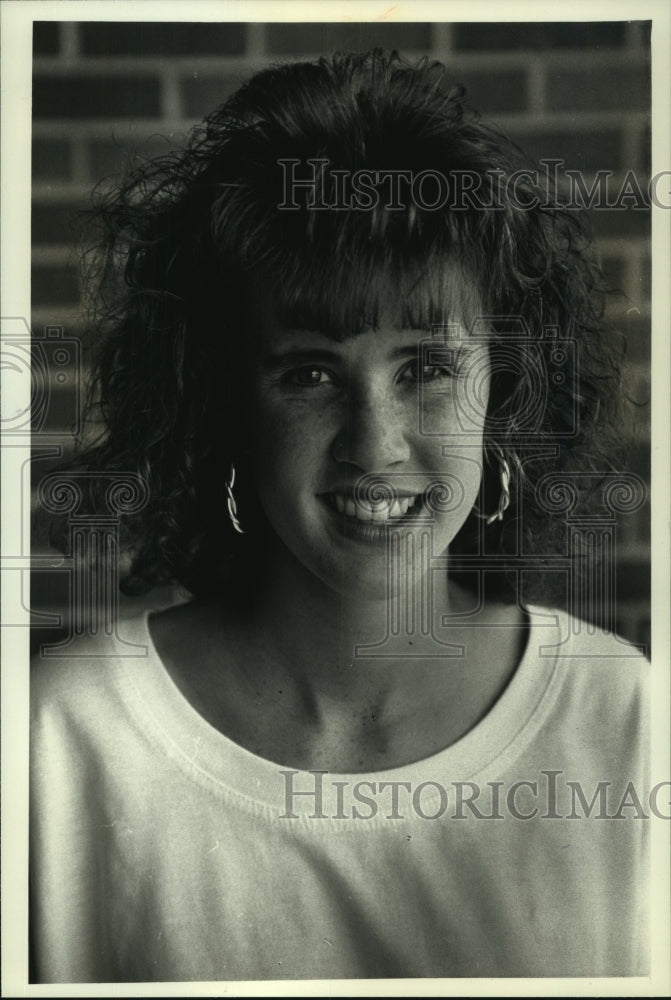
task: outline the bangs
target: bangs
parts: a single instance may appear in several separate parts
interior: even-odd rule
[[[350,214],[347,218],[333,212],[310,213],[306,219],[289,218],[283,228],[266,227],[265,237],[243,261],[243,271],[251,277],[252,298],[265,297],[278,323],[284,328],[312,330],[339,342],[390,322],[396,327],[430,332],[437,325],[458,324],[468,331],[476,318],[487,311],[487,303],[483,300],[481,279],[464,233],[458,234],[445,218],[430,220],[435,231],[427,235],[421,221],[410,212],[392,213],[385,211]]]
[[[396,328],[430,331],[436,325],[459,324],[467,330],[481,309],[473,282],[468,280],[457,261],[447,257],[403,265],[398,262],[356,258],[333,265],[330,261],[316,262],[312,274],[299,266],[293,269],[289,280],[271,282],[273,311],[280,325],[286,328],[313,330],[339,342],[370,330],[378,330],[381,324],[391,322]]]

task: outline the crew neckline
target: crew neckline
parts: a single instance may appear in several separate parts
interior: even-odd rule
[[[523,751],[546,717],[558,689],[562,660],[551,648],[561,641],[560,610],[525,604],[530,630],[522,658],[506,687],[491,708],[474,727],[447,748],[413,763],[383,770],[353,773],[305,771],[257,756],[215,728],[197,711],[177,686],[156,650],[148,623],[149,615],[160,608],[151,605],[124,621],[124,638],[147,648],[147,657],[121,657],[118,691],[149,740],[160,745],[165,755],[192,780],[244,808],[274,816],[287,812],[287,784],[296,792],[314,790],[319,782],[323,812],[336,808],[339,791],[334,783],[354,783],[409,782],[413,789],[422,783],[439,785],[454,781],[471,781],[502,773]],[[315,813],[315,796],[295,794],[292,799],[292,811],[303,820]],[[426,803],[431,801],[431,787],[426,788]]]

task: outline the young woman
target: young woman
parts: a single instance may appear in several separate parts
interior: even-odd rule
[[[127,522],[130,565],[124,587],[136,594],[116,635],[82,640],[67,655],[37,662],[33,683],[32,927],[35,980],[87,982],[454,976],[632,975],[645,973],[645,822],[631,802],[646,781],[644,658],[614,636],[553,607],[552,582],[570,606],[591,556],[566,518],[597,504],[614,466],[608,456],[619,383],[580,215],[558,201],[502,135],[480,122],[438,64],[410,65],[378,51],[261,72],[195,131],[186,150],[142,167],[99,207],[103,226],[96,306],[102,345],[95,376],[103,434],[79,459],[88,476],[140,476],[149,502]]]

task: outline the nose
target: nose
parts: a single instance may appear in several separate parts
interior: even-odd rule
[[[410,456],[408,415],[400,402],[390,398],[384,393],[367,392],[350,397],[343,425],[334,439],[332,453],[336,461],[352,465],[364,473],[379,472],[406,462]]]

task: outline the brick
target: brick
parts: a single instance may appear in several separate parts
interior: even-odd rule
[[[452,29],[453,45],[456,51],[546,49],[578,49],[608,47],[622,47],[625,43],[626,25],[620,22],[546,23],[491,23],[469,23],[453,24]]]
[[[35,180],[66,180],[70,178],[72,167],[71,149],[68,140],[55,140],[34,138],[32,145],[32,175]]]
[[[79,238],[83,230],[82,222],[78,214],[83,206],[79,203],[35,203],[32,208],[32,239],[34,245],[62,244],[71,243]]]
[[[615,64],[607,67],[573,67],[565,65],[548,69],[546,92],[547,107],[552,110],[576,112],[594,110],[624,111],[633,110],[647,110],[650,106],[650,77],[648,68],[644,66],[624,66]]]
[[[64,389],[52,377],[49,392],[49,401],[44,413],[38,411],[35,415],[33,423],[33,430],[45,434],[71,435],[76,430],[80,395],[76,382],[76,375],[74,371],[60,373],[68,380]]]
[[[92,181],[118,175],[124,171],[132,151],[130,143],[113,140],[94,140],[88,143],[88,161],[89,175]]]
[[[226,100],[231,94],[235,92],[250,74],[241,74],[237,77],[221,76],[201,76],[195,73],[191,76],[184,79],[181,86],[183,108],[185,116],[200,119]]]
[[[455,82],[465,86],[467,101],[480,112],[486,115],[495,113],[523,111],[527,106],[526,77],[525,70],[475,71],[458,72],[454,74]]]
[[[622,166],[622,149],[621,134],[618,128],[581,128],[578,119],[574,128],[570,130],[566,129],[542,128],[535,130],[517,127],[507,129],[508,134],[534,159],[549,158],[563,158],[565,168],[587,171],[602,169],[619,170]]]
[[[123,140],[91,140],[88,144],[88,153],[89,175],[93,182],[104,178],[121,176],[132,163],[135,156],[146,159],[167,154],[179,146],[182,136],[172,139],[170,135],[154,134],[145,138],[137,136]]]
[[[160,109],[159,79],[150,75],[88,76],[80,74],[64,77],[53,75],[38,75],[33,82],[33,119],[54,118],[75,119],[121,117],[147,117],[158,116]]]
[[[420,22],[388,23],[378,22],[346,23],[312,22],[308,23],[271,23],[266,26],[267,48],[271,54],[294,55],[318,53],[328,55],[335,51],[365,51],[377,47],[388,49],[429,51],[431,46],[431,24]]]
[[[80,25],[82,53],[89,56],[112,57],[123,56],[212,55],[216,56],[237,55],[244,53],[247,26],[241,22],[199,23],[177,22],[87,22]]]
[[[54,375],[58,382],[58,374],[65,373],[65,389],[72,384],[71,377],[79,381],[82,386],[90,374],[91,353],[97,342],[96,333],[90,329],[87,318],[83,314],[77,313],[69,315],[66,321],[55,316],[53,322],[45,323],[43,310],[40,315],[31,317],[31,327],[36,347],[36,355],[47,359],[42,361]],[[60,328],[68,357],[62,367],[60,351],[57,357],[54,352],[58,348],[58,341],[54,339],[54,351],[47,350],[43,346],[52,340],[48,334],[49,328],[55,326]],[[80,356],[79,375],[75,371],[76,364],[75,351],[70,342],[77,341],[77,349]],[[37,347],[41,344],[42,348]]]
[[[462,84],[466,88],[468,101],[485,114],[522,111],[526,106],[526,73],[522,70],[506,70],[502,71],[466,71],[453,74],[455,84]],[[250,74],[240,74],[236,77],[202,76],[194,72],[194,76],[184,78],[181,89],[185,115],[192,117],[201,117],[222,102],[240,86]]]
[[[57,55],[59,51],[60,39],[60,26],[58,22],[36,21],[33,25],[33,53],[36,55]]]
[[[33,305],[40,307],[75,305],[79,302],[79,284],[77,272],[73,267],[63,266],[39,265],[32,268],[32,297]]]

